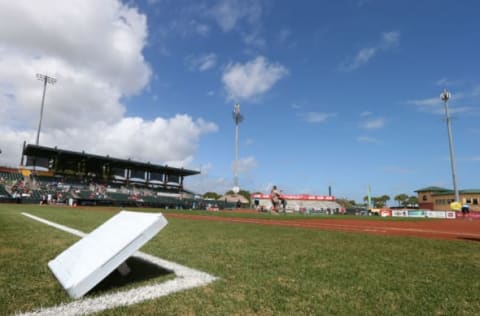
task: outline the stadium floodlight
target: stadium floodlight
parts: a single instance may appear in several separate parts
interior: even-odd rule
[[[56,83],[56,79],[52,77],[45,75],[37,73],[36,78],[44,83],[42,99],[41,103],[40,116],[39,123],[36,140],[36,144],[38,147],[39,143],[39,140],[42,122],[43,117],[44,105],[46,91],[47,83],[53,85]]]
[[[233,192],[237,194],[240,191],[238,179],[238,138],[239,124],[244,121],[244,117],[240,112],[240,106],[239,104],[235,104],[233,113],[232,114],[235,124],[235,151],[234,172],[234,183]]]
[[[444,103],[446,120],[448,133],[449,143],[450,158],[452,175],[455,198],[455,201],[459,202],[460,200],[459,194],[456,177],[456,173],[454,155],[453,138],[451,128],[451,118],[449,112],[448,105],[448,101],[451,97],[450,93],[447,89],[443,89],[445,90],[440,94],[440,98]]]

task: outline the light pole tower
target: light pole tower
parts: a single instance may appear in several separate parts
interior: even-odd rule
[[[39,123],[36,140],[36,144],[38,147],[39,143],[39,140],[42,122],[43,116],[44,104],[46,91],[47,83],[52,85],[56,83],[56,79],[52,77],[45,75],[37,73],[36,76],[38,80],[43,81],[44,84],[41,104],[40,115]]]
[[[234,185],[233,189],[234,193],[238,193],[240,189],[239,187],[238,178],[238,138],[239,124],[243,121],[244,117],[243,116],[240,112],[240,106],[239,104],[235,104],[233,113],[233,117],[235,124],[235,151],[234,172]]]
[[[455,197],[455,201],[458,202],[460,201],[459,193],[457,185],[456,174],[454,155],[453,140],[453,138],[451,128],[451,118],[449,112],[448,105],[448,101],[451,97],[450,91],[449,93],[447,89],[444,89],[440,96],[441,100],[444,102],[447,127],[449,140],[449,144],[450,158],[452,174],[453,184]]]

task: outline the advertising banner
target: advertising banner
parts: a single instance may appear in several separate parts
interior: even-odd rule
[[[395,217],[408,217],[408,211],[406,210],[392,210],[392,216]]]
[[[429,218],[446,218],[446,212],[444,211],[426,211],[426,217]]]
[[[455,219],[456,217],[456,212],[452,211],[448,211],[446,212],[445,212],[447,220],[448,219]]]
[[[423,210],[408,210],[408,217],[425,217],[425,211]]]
[[[383,209],[381,209],[380,212],[379,212],[382,217],[391,217],[392,215],[392,210],[387,208]]]

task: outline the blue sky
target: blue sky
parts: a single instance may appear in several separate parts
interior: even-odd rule
[[[461,189],[480,188],[479,108],[480,90],[479,66],[480,46],[478,13],[480,4],[476,1],[410,1],[351,0],[339,1],[178,1],[160,0],[119,2],[111,0],[100,3],[90,2],[95,11],[85,5],[55,5],[48,1],[35,13],[46,21],[42,25],[23,1],[2,5],[0,40],[0,93],[3,104],[3,152],[0,156],[0,164],[15,164],[18,159],[18,140],[33,142],[38,118],[40,85],[31,73],[40,72],[55,76],[59,81],[47,91],[47,107],[46,118],[41,144],[102,153],[202,170],[202,174],[187,181],[187,186],[201,193],[212,190],[222,193],[233,186],[234,132],[232,113],[234,103],[239,103],[245,120],[239,128],[240,187],[248,190],[266,192],[274,183],[290,194],[327,194],[331,184],[334,196],[361,200],[369,183],[374,195],[414,194],[413,190],[432,185],[452,188],[447,132],[440,94],[445,87],[453,93],[449,104],[453,119],[453,131],[458,182]],[[24,16],[21,20],[10,18],[16,14]],[[74,121],[68,116],[76,112]],[[32,36],[30,29],[39,30]],[[13,114],[7,110],[20,109]]]

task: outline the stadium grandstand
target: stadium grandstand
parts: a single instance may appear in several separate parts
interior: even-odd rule
[[[67,204],[72,206],[77,205],[128,206],[138,206],[183,209],[206,209],[210,203],[184,188],[184,177],[198,175],[199,171],[191,170],[135,161],[128,159],[121,159],[105,156],[29,144],[24,144],[22,153],[21,166],[17,168],[0,168],[0,202]],[[234,208],[234,203],[217,203],[219,208]]]

